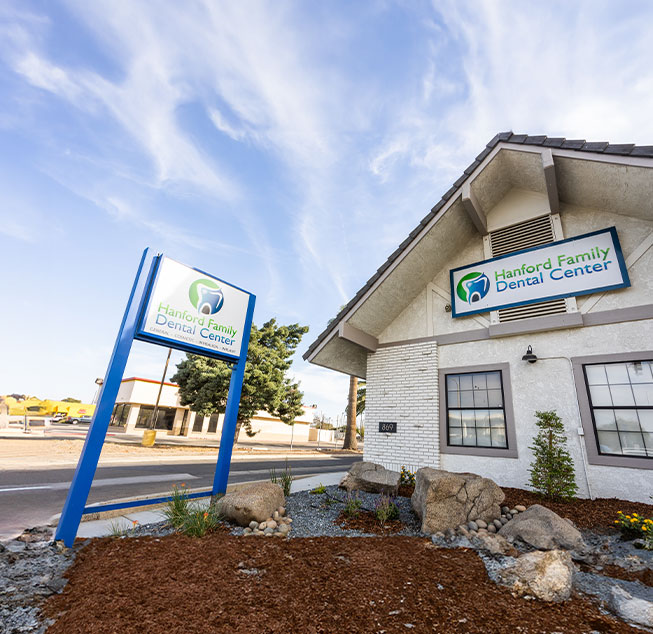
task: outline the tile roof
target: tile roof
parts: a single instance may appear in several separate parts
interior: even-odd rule
[[[483,150],[465,170],[427,215],[421,220],[419,224],[388,258],[368,281],[329,323],[326,329],[320,333],[304,354],[302,358],[307,359],[320,344],[332,331],[336,329],[340,321],[344,316],[372,286],[438,212],[454,195],[458,189],[498,144],[502,142],[547,147],[558,149],[573,150],[586,153],[598,153],[613,155],[653,158],[653,145],[639,146],[632,144],[611,144],[607,142],[588,142],[584,140],[570,140],[560,137],[548,137],[544,135],[532,136],[524,134],[516,134],[509,131],[499,133],[493,137]]]

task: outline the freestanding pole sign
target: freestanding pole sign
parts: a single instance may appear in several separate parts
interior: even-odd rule
[[[141,260],[100,392],[99,399],[57,528],[55,539],[62,540],[68,548],[73,544],[89,493],[133,340],[137,339],[234,363],[230,385],[212,494],[224,493],[226,489],[255,302],[254,295],[194,268],[189,267],[161,255],[153,256],[147,248]]]

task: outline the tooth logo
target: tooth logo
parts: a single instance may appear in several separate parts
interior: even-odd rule
[[[458,283],[456,290],[457,295],[461,300],[470,304],[477,302],[487,295],[490,287],[490,280],[484,273],[472,272],[462,277]]]
[[[199,314],[210,315],[217,313],[222,308],[224,301],[223,293],[217,283],[209,279],[198,279],[189,287],[189,299]]]

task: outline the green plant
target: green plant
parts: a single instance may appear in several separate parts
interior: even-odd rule
[[[270,469],[270,481],[281,486],[286,497],[290,495],[292,482],[294,481],[291,468],[288,463],[286,458],[285,465],[285,469],[278,475],[275,468]]]
[[[192,537],[202,537],[208,532],[215,530],[223,517],[216,511],[215,506],[211,506],[207,509],[197,507],[193,507],[189,509],[185,520],[180,529],[185,535]]]
[[[383,525],[390,520],[399,519],[399,509],[395,503],[393,498],[382,494],[375,504],[375,510],[374,512],[377,519]]]
[[[171,494],[171,500],[168,501],[164,510],[164,514],[167,520],[174,529],[178,530],[184,525],[189,513],[189,499],[185,489],[185,484],[182,483],[181,488],[174,484]]]
[[[653,550],[653,531],[649,531],[643,539],[643,548],[647,550]]]
[[[530,470],[530,483],[532,487],[550,499],[559,500],[569,500],[575,497],[577,490],[573,460],[566,448],[566,438],[562,421],[555,411],[536,411],[536,424],[539,430],[533,441],[531,448],[535,454]]]
[[[134,520],[130,524],[122,521],[119,519],[111,522],[110,527],[110,536],[116,538],[120,538],[133,535],[134,530],[135,530],[139,523],[139,522]]]
[[[110,525],[110,536],[116,538],[123,537],[127,535],[129,530],[129,526],[124,524],[121,520],[113,520]]]
[[[415,474],[409,470],[404,466],[402,465],[400,475],[400,485],[415,486]]]
[[[362,504],[357,492],[353,495],[350,491],[345,498],[344,514],[351,518],[358,518]]]
[[[648,519],[641,516],[637,513],[630,515],[618,510],[617,517],[614,523],[617,524],[624,537],[631,539],[642,537],[646,541],[650,540],[653,546],[653,519]]]
[[[358,429],[357,427],[357,432],[360,437],[361,440],[364,440],[364,427],[359,427]]]
[[[310,494],[316,494],[314,495],[325,494],[326,492],[326,488],[324,485],[320,484],[320,485],[316,487],[312,490],[311,489]]]

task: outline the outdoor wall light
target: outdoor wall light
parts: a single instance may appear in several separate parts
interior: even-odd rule
[[[532,346],[530,344],[527,349],[527,351],[525,355],[523,355],[522,360],[526,361],[532,364],[536,362],[538,358],[537,357],[533,352],[532,350]]]

